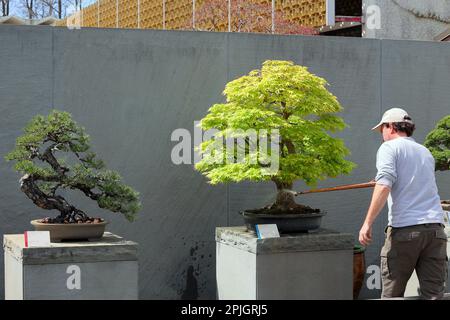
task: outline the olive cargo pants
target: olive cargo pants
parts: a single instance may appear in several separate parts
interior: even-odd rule
[[[416,271],[420,286],[421,297],[425,299],[441,299],[446,289],[447,273],[447,237],[442,224],[423,224],[399,228],[387,227],[385,243],[381,251],[381,263],[382,293],[381,298],[403,297],[407,283],[414,270]]]

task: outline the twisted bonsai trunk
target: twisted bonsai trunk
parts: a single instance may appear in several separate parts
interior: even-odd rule
[[[61,165],[52,152],[61,144],[54,138],[49,136],[45,141],[50,141],[54,142],[41,154],[37,148],[31,150],[31,159],[37,158],[44,162],[48,163],[57,175],[50,177],[44,177],[33,174],[26,174],[20,179],[21,189],[37,206],[43,209],[49,210],[56,209],[61,213],[55,218],[47,218],[42,222],[51,223],[72,223],[85,222],[90,220],[86,213],[69,204],[61,195],[55,195],[57,188],[60,187],[66,177],[66,173],[70,171],[67,167]],[[51,195],[44,193],[35,182],[40,181],[47,181],[56,182],[57,184],[52,190]],[[80,190],[92,199],[97,200],[100,196],[94,193],[88,188],[82,185],[71,186]],[[79,158],[78,154],[75,155]]]
[[[47,195],[38,187],[35,181],[35,176],[27,174],[20,179],[21,188],[20,186],[21,191],[25,193],[27,197],[31,199],[37,206],[43,209],[50,210],[55,209],[59,211],[60,215],[55,218],[50,218],[45,222],[52,223],[63,223],[67,221],[68,223],[86,222],[89,218],[83,211],[78,209],[71,205],[60,195]]]

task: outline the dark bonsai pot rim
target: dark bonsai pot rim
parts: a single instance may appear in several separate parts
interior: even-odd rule
[[[320,228],[322,217],[326,215],[325,211],[315,213],[295,214],[263,214],[246,211],[240,211],[248,231],[255,232],[255,224],[276,224],[280,234],[314,232]]]
[[[355,244],[353,249],[353,253],[355,254],[362,253],[366,251],[366,248],[364,246]]]
[[[264,214],[254,213],[250,211],[252,210],[242,210],[244,211],[240,211],[240,214],[244,216],[252,217],[269,218],[282,218],[295,219],[299,217],[306,217],[304,218],[313,217],[320,217],[324,216],[328,213],[324,211],[323,211],[315,213],[301,214]]]

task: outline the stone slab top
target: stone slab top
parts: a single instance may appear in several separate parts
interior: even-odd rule
[[[279,238],[258,239],[256,232],[248,231],[245,226],[237,226],[235,227],[220,227],[216,228],[216,242],[235,247],[235,248],[257,254],[268,254],[286,252],[311,251],[346,250],[353,250],[354,244],[354,235],[346,233],[341,233],[337,231],[328,229],[319,229],[315,232],[305,233],[281,234]]]
[[[124,261],[133,261],[137,260],[137,243],[132,241],[126,240],[119,236],[106,231],[101,239],[94,241],[83,241],[53,242],[47,247],[25,247],[24,234],[6,234],[3,238],[3,247],[5,254],[8,254],[25,265],[46,264],[54,264],[78,262],[78,263],[87,262]]]

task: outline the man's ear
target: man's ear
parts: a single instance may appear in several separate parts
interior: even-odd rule
[[[393,124],[394,123],[389,123],[389,130],[390,134],[395,134],[397,132]]]

